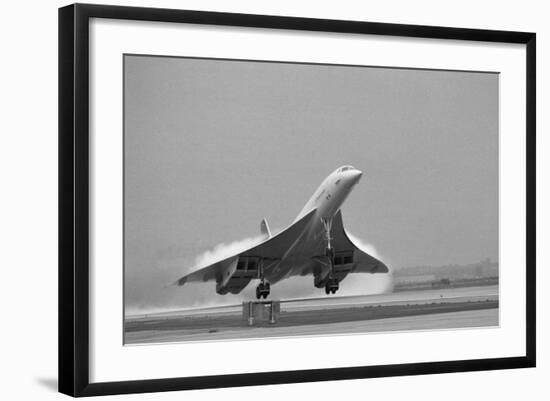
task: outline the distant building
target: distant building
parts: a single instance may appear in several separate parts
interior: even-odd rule
[[[498,262],[494,262],[489,258],[485,258],[479,262],[467,265],[422,266],[408,267],[395,270],[393,273],[395,283],[414,283],[430,281],[438,281],[443,278],[447,278],[452,281],[456,280],[488,278],[490,277],[494,278],[499,276],[499,267]]]
[[[419,274],[421,275],[402,276],[394,277],[394,285],[405,284],[415,284],[431,282],[436,280],[436,276],[433,274]]]

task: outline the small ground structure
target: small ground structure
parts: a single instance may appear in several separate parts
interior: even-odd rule
[[[267,323],[272,324],[276,323],[280,315],[280,301],[276,300],[270,301],[246,301],[242,303],[242,313],[243,319],[247,322],[249,326],[258,325]]]

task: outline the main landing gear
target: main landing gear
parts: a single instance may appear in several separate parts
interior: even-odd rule
[[[329,271],[327,279],[325,285],[325,292],[327,295],[331,293],[335,294],[339,288],[339,284],[338,279],[334,277],[334,249],[332,246],[331,228],[332,224],[332,220],[324,218],[323,217],[322,221],[325,231],[325,238],[327,245],[327,247],[325,251],[325,255],[329,262]]]
[[[339,288],[339,284],[337,279],[331,278],[330,277],[327,281],[327,282],[325,285],[325,292],[327,295],[331,293],[334,294],[335,294]]]
[[[269,295],[270,291],[270,283],[266,281],[262,281],[256,288],[256,298],[259,299],[263,297],[265,299]]]
[[[260,283],[256,288],[256,298],[259,299],[263,298],[266,299],[270,292],[270,283],[265,279],[263,269],[263,261],[260,261],[258,272],[259,272]]]

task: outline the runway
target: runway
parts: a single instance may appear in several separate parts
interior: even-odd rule
[[[281,315],[276,324],[265,323],[259,326],[248,326],[241,316],[241,305],[235,305],[128,317],[125,322],[125,344],[136,344],[199,341],[212,341],[228,339],[301,336],[390,331],[446,329],[457,328],[499,326],[498,285],[487,286],[452,288],[415,291],[403,291],[395,293],[349,297],[328,297],[309,299],[281,300]]]

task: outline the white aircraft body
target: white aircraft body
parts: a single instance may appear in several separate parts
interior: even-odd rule
[[[178,279],[174,284],[181,286],[189,282],[198,282],[215,281],[217,294],[239,293],[254,279],[260,279],[256,290],[256,298],[266,298],[269,294],[271,285],[289,277],[311,275],[316,288],[325,288],[326,294],[336,293],[342,280],[350,273],[387,273],[388,269],[385,264],[361,250],[351,241],[344,229],[340,208],[354,187],[360,180],[362,172],[351,166],[343,166],[331,173],[322,183],[290,226],[272,237],[266,219],[261,222],[261,231],[266,239],[249,249],[208,266],[199,269]]]

